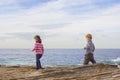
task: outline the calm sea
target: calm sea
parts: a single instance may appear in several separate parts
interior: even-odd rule
[[[42,65],[45,66],[50,66],[65,65],[75,65],[82,64],[84,59],[85,51],[80,49],[46,49],[44,54],[41,60]],[[0,65],[31,65],[35,66],[35,54],[29,50],[25,49],[0,49]],[[95,58],[98,63],[99,63],[103,62],[101,63],[116,64],[120,64],[120,49],[97,49],[94,54],[95,54]]]

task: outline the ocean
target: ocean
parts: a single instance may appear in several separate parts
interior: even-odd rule
[[[83,64],[84,59],[85,51],[81,49],[45,49],[45,52],[42,58],[41,57],[41,62],[43,66],[50,66],[67,65],[79,65]],[[35,53],[30,51],[31,50],[25,49],[0,49],[0,65],[24,65],[35,66],[36,63],[35,58]],[[94,53],[95,58],[98,64],[99,63],[116,64],[120,64],[120,49],[96,49],[96,51]]]

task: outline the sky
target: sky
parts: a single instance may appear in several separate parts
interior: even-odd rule
[[[93,41],[97,49],[98,48],[120,48],[120,19],[120,0],[0,0],[0,48],[32,48],[34,45],[34,40],[33,38],[36,34],[41,36],[45,48],[82,48],[85,46],[86,42],[85,35],[90,32],[93,36]]]

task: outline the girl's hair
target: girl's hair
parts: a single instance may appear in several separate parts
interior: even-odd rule
[[[87,34],[86,36],[87,38],[92,39],[92,35],[91,34]]]
[[[34,39],[35,39],[40,43],[42,43],[42,41],[39,35],[35,35]]]

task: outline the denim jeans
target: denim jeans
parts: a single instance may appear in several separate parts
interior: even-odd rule
[[[42,68],[41,64],[40,59],[42,56],[42,54],[36,54],[36,69],[38,69]]]

